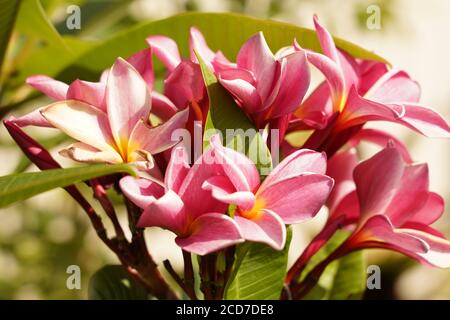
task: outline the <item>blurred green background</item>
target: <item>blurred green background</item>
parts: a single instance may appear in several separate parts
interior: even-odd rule
[[[120,1],[105,0],[43,0],[42,8],[60,34],[64,35],[74,51],[87,50],[91,44],[145,21],[158,20],[184,11],[237,12],[261,18],[269,18],[312,28],[312,16],[315,12],[332,33],[376,52],[390,61],[394,67],[407,70],[421,84],[423,92],[422,102],[436,109],[450,120],[450,63],[448,58],[450,21],[446,13],[450,12],[450,2],[445,0],[381,0],[377,1],[355,0],[350,1],[328,0],[149,0]],[[0,211],[0,299],[85,299],[89,276],[105,263],[117,263],[116,259],[96,237],[85,216],[62,190],[54,190]],[[42,49],[40,34],[47,29],[34,20],[32,12],[19,12],[1,73],[1,102],[0,115],[4,118],[12,109],[14,114],[21,114],[46,102],[44,98],[35,99],[27,103],[17,103],[30,95],[30,89],[17,81],[19,68],[33,68],[31,56],[38,57],[51,68],[52,61],[46,58],[46,51]],[[450,299],[450,271],[426,268],[398,255],[384,251],[371,251],[368,255],[369,263],[380,264],[382,273],[382,290],[368,291],[366,298],[424,299]],[[383,124],[383,128],[389,130],[408,143],[415,160],[430,162],[431,188],[450,200],[450,145],[444,140],[428,140],[399,127]],[[0,176],[21,169],[33,170],[23,158],[2,126],[0,130]],[[160,230],[148,230],[150,251],[157,261],[169,258],[180,266],[179,252],[173,244],[173,235]],[[324,222],[326,215],[324,211],[313,221],[296,227],[291,252],[292,259],[298,254]],[[66,289],[67,269],[69,265],[80,265],[82,283],[80,291]],[[51,131],[30,129],[31,134],[52,147],[58,146],[63,139]],[[73,30],[67,28],[68,7],[74,4],[81,8],[81,28]],[[369,28],[367,22],[374,9],[380,12],[380,28]],[[449,209],[439,223],[439,229],[450,237]],[[366,157],[375,151],[368,146],[363,146],[362,152]],[[55,153],[58,161],[65,161]],[[9,2],[0,0],[2,6]],[[125,216],[120,216],[125,225]]]

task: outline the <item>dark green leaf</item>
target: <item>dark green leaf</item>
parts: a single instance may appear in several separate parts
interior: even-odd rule
[[[91,300],[148,300],[148,294],[144,287],[138,283],[129,274],[122,265],[107,265],[94,273],[89,282],[88,297]]]

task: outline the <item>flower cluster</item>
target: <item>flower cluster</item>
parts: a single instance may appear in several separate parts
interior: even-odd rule
[[[337,48],[331,36],[315,17],[314,22],[322,53],[305,49],[294,39],[291,45],[273,54],[261,32],[251,37],[240,49],[235,62],[231,62],[222,52],[211,50],[199,30],[191,27],[189,40],[190,58],[182,58],[174,40],[163,36],[147,37],[148,48],[126,59],[118,58],[112,66],[102,74],[99,82],[76,80],[69,85],[42,75],[30,77],[27,83],[56,101],[19,118],[10,118],[6,123],[14,130],[28,125],[58,128],[76,141],[60,151],[61,155],[79,162],[94,163],[133,163],[140,172],[139,177],[124,176],[118,183],[123,194],[142,210],[136,227],[160,227],[177,234],[176,242],[184,251],[205,255],[245,241],[264,243],[280,251],[286,244],[286,226],[312,219],[325,204],[330,213],[325,227],[310,244],[288,274],[288,279],[295,279],[306,263],[339,228],[348,228],[353,232],[337,251],[335,258],[362,248],[385,248],[398,251],[427,264],[450,268],[450,242],[430,226],[443,212],[443,198],[429,190],[427,165],[414,163],[404,144],[387,132],[363,128],[366,123],[372,121],[387,121],[400,124],[428,137],[450,138],[450,127],[438,113],[418,103],[420,94],[419,85],[404,71],[392,69],[383,62],[358,59]],[[206,150],[197,159],[188,153],[183,145],[192,142],[171,139],[176,130],[185,129],[192,133],[195,121],[200,122],[204,131],[209,108],[209,101],[200,63],[200,58],[257,129],[265,130],[278,129],[282,160],[264,180],[252,161],[243,154],[223,145],[219,135],[213,135]],[[370,141],[382,149],[371,158],[360,162],[355,151],[360,141]],[[154,55],[166,68],[163,93],[153,89],[155,78],[152,61]],[[285,136],[300,131],[313,131],[301,147],[292,146]],[[324,80],[306,97],[310,84],[310,69],[313,65],[323,74]],[[268,144],[269,135],[262,135]]]

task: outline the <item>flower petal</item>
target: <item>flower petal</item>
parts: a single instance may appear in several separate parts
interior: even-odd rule
[[[369,159],[360,163],[355,169],[353,175],[357,188],[357,192],[361,210],[361,215],[368,217],[375,214],[385,213],[385,208],[389,205],[397,190],[400,185],[404,170],[404,164],[400,154],[395,148],[387,147]]]
[[[41,112],[44,108],[45,107],[40,107],[22,116],[17,118],[13,117],[10,117],[10,121],[20,127],[30,126],[45,127],[53,128],[53,125],[48,122],[42,115]]]
[[[158,117],[163,121],[166,121],[174,115],[178,110],[176,106],[174,105],[172,101],[165,96],[155,91],[152,91],[151,95],[152,101],[152,107],[151,112]]]
[[[412,104],[405,103],[401,105],[404,109],[404,115],[397,120],[397,122],[406,126],[428,137],[445,138],[450,138],[450,127],[445,119],[436,111],[428,107]]]
[[[181,185],[189,171],[190,168],[188,162],[188,156],[186,151],[184,147],[180,146],[179,147],[175,147],[172,151],[170,160],[166,170],[164,182],[167,188],[173,191],[177,193]]]
[[[282,250],[286,241],[286,228],[280,217],[275,213],[269,210],[262,210],[254,219],[248,219],[240,215],[236,214],[234,218],[240,228],[243,238],[250,241],[258,242],[267,244],[276,250]]]
[[[203,35],[200,30],[195,27],[191,27],[190,30],[189,42],[190,56],[192,62],[198,63],[197,57],[194,52],[194,50],[199,54],[203,61],[209,68],[213,69],[211,62],[215,59],[215,53],[209,48]]]
[[[142,178],[138,178],[127,176],[121,179],[119,183],[122,191],[125,196],[140,208],[145,209],[152,203],[164,195],[164,188],[159,184],[151,180]]]
[[[408,223],[420,223],[426,225],[430,225],[440,218],[444,211],[444,201],[442,197],[437,194],[433,192],[429,192],[427,200],[425,204],[408,219]]]
[[[199,65],[195,64],[190,61],[182,61],[169,75],[167,79],[164,82],[164,94],[179,108],[185,108],[189,102],[194,101],[198,102],[203,98],[206,90],[204,84],[201,72]]]
[[[80,80],[77,79],[73,82],[70,85],[67,92],[67,100],[78,100],[84,102],[100,109],[106,112],[105,93],[105,84],[100,82],[92,82]]]
[[[237,66],[251,71],[254,75],[257,84],[257,90],[263,102],[267,99],[272,89],[273,84],[273,80],[275,76],[277,63],[273,54],[267,44],[262,32],[259,32],[246,41],[239,51],[237,58]]]
[[[426,253],[418,252],[410,256],[417,259],[424,264],[442,268],[450,268],[450,241],[442,238],[422,231],[409,229],[402,229],[402,231],[408,234],[418,238],[426,242],[430,249]]]
[[[332,212],[334,209],[343,198],[345,196],[349,193],[355,189],[355,185],[353,181],[353,171],[358,163],[358,158],[355,149],[352,148],[347,150],[334,154],[328,162],[327,171],[327,175],[334,179],[335,183],[333,188],[327,201],[327,205]]]
[[[329,117],[331,116],[333,111],[333,107],[330,94],[330,88],[327,82],[324,81],[312,92],[295,112],[294,114],[297,119],[291,120],[291,122],[295,121],[295,120],[303,122],[308,126],[317,129],[324,129],[328,122]]]
[[[247,71],[243,69],[227,69],[219,72],[218,75],[218,79],[222,86],[233,95],[239,105],[249,114],[254,113],[261,111],[262,106],[261,99],[257,90],[254,84],[254,80],[251,74]]]
[[[183,128],[187,121],[189,110],[185,109],[176,114],[167,121],[155,127],[150,127],[147,123],[142,120],[137,123],[130,136],[128,148],[129,150],[142,149],[152,154],[156,154],[168,149],[178,143],[180,141],[172,137],[175,130]]]
[[[54,127],[58,128],[74,139],[92,146],[102,151],[108,151],[117,152],[114,148],[114,142],[110,130],[107,115],[99,109],[79,101],[72,100],[68,100],[54,103],[44,108],[41,113]]]
[[[213,198],[210,191],[202,189],[203,183],[209,178],[223,172],[220,166],[216,164],[212,154],[211,147],[199,157],[192,166],[182,183],[178,192],[189,211],[192,216],[196,217],[205,213],[214,212],[225,212],[229,206]]]
[[[331,35],[327,30],[326,28],[322,26],[319,20],[317,15],[314,15],[313,20],[316,31],[320,44],[325,55],[333,61],[337,63],[339,63],[339,61],[338,52],[333,39]]]
[[[150,92],[153,90],[154,77],[152,61],[152,52],[151,47],[140,51],[127,58],[127,60],[139,73],[146,83]]]
[[[169,189],[163,196],[156,200],[151,202],[149,206],[146,207],[139,220],[137,226],[141,228],[157,226],[171,231],[177,234],[181,234],[185,233],[188,227],[188,218],[183,201],[181,199],[176,193]]]
[[[150,47],[152,51],[158,58],[166,67],[170,71],[174,70],[181,61],[180,53],[179,53],[177,45],[175,41],[167,37],[163,36],[149,36],[146,40]]]
[[[215,159],[217,164],[220,165],[223,170],[225,175],[229,178],[231,182],[235,187],[237,191],[254,191],[258,186],[260,181],[258,170],[253,162],[243,154],[223,146],[218,135],[213,135],[210,140],[211,149],[213,150]]]
[[[266,188],[278,182],[298,176],[305,173],[312,173],[325,174],[327,163],[326,154],[307,149],[300,149],[291,154],[278,164],[266,178],[260,188],[261,189]]]
[[[404,170],[403,176],[394,196],[391,201],[390,205],[386,209],[385,213],[389,218],[393,225],[400,228],[404,223],[408,221],[410,217],[414,215],[416,211],[422,208],[426,203],[428,199],[428,189],[429,185],[428,172],[428,166],[425,164],[419,164],[415,165],[407,166]]]
[[[257,201],[262,201],[264,207],[271,210],[281,217],[285,224],[298,223],[314,217],[324,204],[333,186],[333,180],[329,177],[324,175],[311,173],[312,174],[304,174],[277,182],[260,188],[256,194]]]
[[[310,75],[309,68],[306,62],[306,56],[304,52],[296,52],[284,57],[280,61],[280,74],[277,80],[279,84],[279,90],[273,90],[271,94],[273,101],[271,104],[270,118],[274,118],[289,114],[296,110],[301,103],[306,93],[310,83]]]
[[[227,177],[218,175],[210,178],[205,181],[201,187],[205,190],[210,190],[214,198],[228,204],[234,204],[241,208],[245,210],[251,209],[254,205],[255,201],[255,197],[253,193],[248,191],[236,191],[234,186]]]
[[[107,112],[113,136],[122,153],[126,152],[129,138],[133,129],[140,119],[148,119],[151,107],[151,97],[146,83],[136,70],[127,62],[123,58],[118,58],[112,67],[109,73],[106,91]]]
[[[177,237],[176,242],[182,249],[199,255],[203,255],[243,242],[240,231],[236,223],[229,217],[223,214],[217,213],[208,213],[202,215],[195,219],[191,226],[192,232],[188,237]]]
[[[383,75],[369,90],[365,95],[365,97],[371,100],[382,103],[409,102],[415,103],[419,101],[420,97],[420,87],[418,83],[410,78],[406,72],[393,69]]]
[[[354,87],[351,87],[346,103],[339,118],[338,123],[339,128],[342,129],[358,125],[363,124],[369,121],[383,121],[398,122],[404,113],[404,108],[400,106],[393,107],[363,98],[359,96]]]
[[[409,255],[416,253],[426,253],[430,248],[428,244],[418,237],[402,231],[401,229],[395,229],[387,217],[383,215],[375,215],[366,221],[366,223],[357,230],[359,230],[355,235],[350,238],[351,243],[359,247],[363,247],[365,246],[370,247],[383,248],[383,247],[397,251]]]
[[[34,75],[36,76],[31,76],[26,79],[26,83],[36,89],[40,91],[47,96],[55,100],[65,100],[66,98],[67,91],[69,87],[68,85],[60,81],[56,80],[44,75]]]
[[[101,151],[87,144],[81,142],[77,142],[64,149],[60,150],[59,154],[63,156],[71,159],[76,161],[88,163],[121,163],[122,161],[121,155],[114,151]]]

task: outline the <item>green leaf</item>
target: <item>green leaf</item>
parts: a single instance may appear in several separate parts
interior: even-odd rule
[[[358,299],[362,297],[366,287],[366,272],[365,259],[362,251],[358,251],[347,255],[329,264],[320,278],[317,285],[303,298],[309,300],[328,299],[332,300],[353,299]],[[337,248],[340,246],[349,235],[349,231],[338,230],[322,249],[312,257],[301,276],[301,280],[318,264],[322,261]]]
[[[53,25],[47,16],[45,11],[42,6],[40,0],[26,0],[21,3],[16,26],[17,30],[31,37],[44,41],[46,45],[58,48],[64,51],[69,51],[69,49],[62,38]]]
[[[117,56],[125,57],[148,46],[144,39],[150,35],[160,34],[168,36],[174,39],[185,56],[189,55],[188,46],[189,27],[195,26],[201,30],[211,48],[215,50],[221,50],[229,59],[234,59],[241,45],[256,32],[263,31],[267,41],[272,50],[275,51],[282,47],[292,44],[294,37],[305,48],[320,51],[320,46],[315,31],[286,23],[269,20],[259,19],[232,13],[205,13],[193,12],[180,14],[163,20],[148,22],[126,30],[105,41],[92,51],[88,52],[77,60],[75,64],[79,67],[94,70],[100,73],[104,69],[110,66]],[[358,58],[371,59],[386,62],[383,58],[373,53],[347,41],[335,37],[337,46]]]
[[[252,299],[259,300],[270,300],[279,299],[283,284],[286,272],[289,247],[292,234],[291,229],[287,228],[287,239],[285,247],[282,251],[277,251],[266,245],[248,242],[237,247],[236,260],[225,294],[225,299],[230,300],[248,300]]]
[[[1,74],[3,60],[8,44],[9,40],[16,18],[17,13],[20,5],[20,0],[0,0],[0,72]]]
[[[190,26],[197,26],[202,32],[211,48],[215,50],[220,50],[229,58],[233,60],[242,44],[251,36],[258,31],[263,31],[271,49],[275,51],[284,46],[291,45],[294,38],[305,48],[309,49],[320,50],[315,31],[286,23],[254,18],[242,15],[229,13],[209,13],[191,12],[178,15],[162,20],[142,23],[125,30],[121,31],[107,39],[81,46],[82,50],[78,50],[64,38],[63,39],[73,52],[69,54],[58,54],[51,48],[44,47],[32,55],[14,78],[9,81],[11,87],[23,84],[27,76],[35,74],[45,74],[66,82],[80,78],[86,80],[96,81],[103,70],[110,67],[118,56],[127,57],[134,53],[147,47],[146,36],[159,34],[169,36],[176,41],[183,55],[188,56],[188,35]],[[334,38],[338,47],[359,58],[387,61],[374,53],[342,39]],[[163,65],[157,61],[154,66],[156,74],[163,75]],[[55,35],[49,37],[57,41]],[[33,2],[37,0],[29,0]]]
[[[330,292],[329,299],[332,300],[357,299],[361,299],[366,289],[366,279],[367,275],[366,270],[366,265],[363,251],[358,251],[349,254],[338,260],[338,267],[334,279],[333,285]]]
[[[0,208],[15,202],[20,201],[52,189],[60,187],[64,187],[87,180],[98,177],[121,172],[128,173],[135,176],[135,173],[132,167],[124,164],[110,165],[99,164],[95,165],[63,169],[54,169],[37,172],[16,174],[0,177]]]
[[[93,300],[148,300],[148,294],[144,287],[138,283],[129,274],[122,265],[107,265],[96,271],[92,277],[90,278],[88,290],[88,299]]]
[[[265,169],[270,170],[272,163],[270,153],[260,134],[256,130],[251,122],[242,110],[235,102],[231,96],[218,82],[212,71],[205,65],[200,56],[197,56],[202,72],[209,99],[209,111],[205,127],[204,148],[208,146],[210,135],[218,130],[223,135],[228,147],[246,154],[256,165],[260,170]]]

